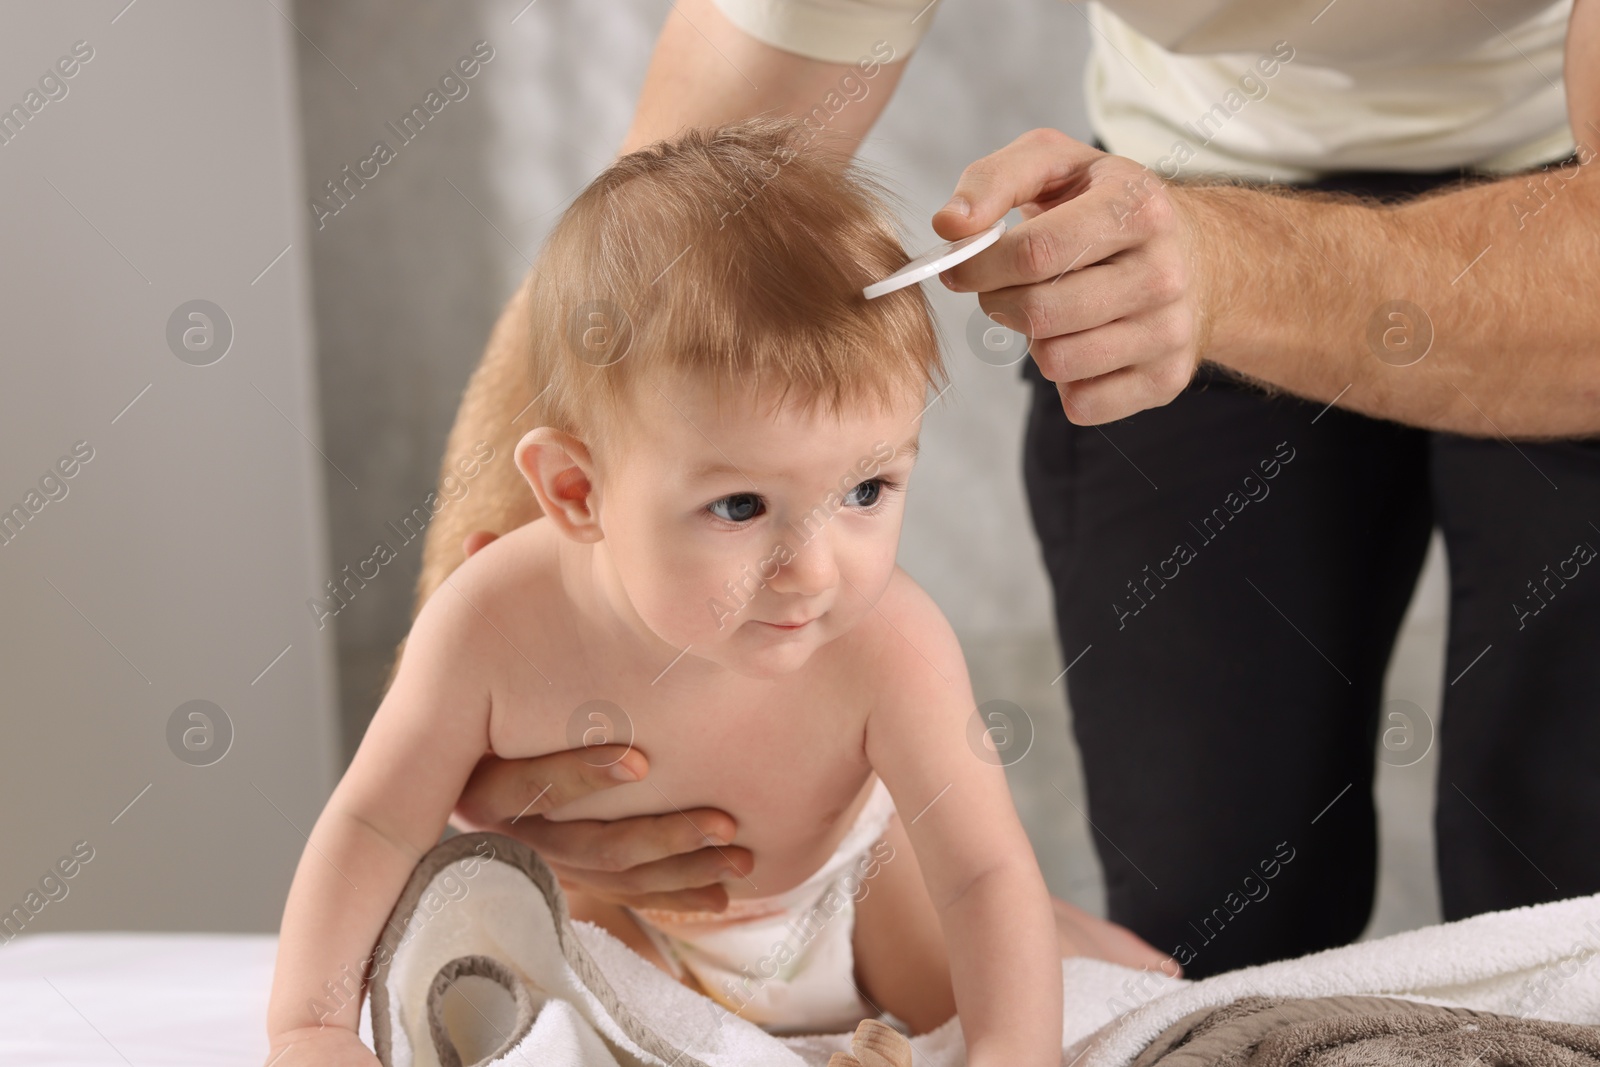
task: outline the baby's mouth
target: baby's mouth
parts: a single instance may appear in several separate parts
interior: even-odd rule
[[[790,622],[771,622],[758,620],[762,625],[782,631],[788,632],[799,631],[817,620],[814,618]]]

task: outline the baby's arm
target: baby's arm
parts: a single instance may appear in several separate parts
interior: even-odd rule
[[[294,876],[283,918],[268,1017],[272,1057],[296,1045],[277,1065],[377,1062],[357,1039],[363,979],[371,971],[368,960],[383,926],[421,855],[438,841],[447,818],[476,762],[487,751],[490,698],[487,651],[498,641],[470,603],[452,587],[444,587],[428,600],[412,627],[395,680],[376,713],[351,764],[315,824]]]
[[[896,802],[944,931],[957,1007],[972,1067],[1055,1067],[1060,1063],[1062,1024],[1061,964],[1052,907],[1032,849],[1013,807],[1004,772],[994,757],[980,758],[982,731],[972,723],[976,709],[958,642],[932,601],[904,575],[899,573],[878,605],[890,627],[875,627],[878,701],[868,722],[866,754]]]

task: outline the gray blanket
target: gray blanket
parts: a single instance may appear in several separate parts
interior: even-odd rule
[[[1137,1057],[1131,1067],[1577,1067],[1600,1067],[1600,1027],[1532,1019],[1375,996],[1332,996],[1301,999],[1250,997],[1190,1014],[1167,1029]]]

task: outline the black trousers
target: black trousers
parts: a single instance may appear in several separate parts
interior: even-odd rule
[[[1440,767],[1436,800],[1437,861],[1445,919],[1600,891],[1600,529],[1600,439],[1534,444],[1427,432],[1284,396],[1269,397],[1208,366],[1173,403],[1097,429],[1068,423],[1054,387],[1027,358],[1023,373],[1034,385],[1023,460],[1030,508],[1051,580],[1074,733],[1085,763],[1090,817],[1107,884],[1110,917],[1176,957],[1192,978],[1344,944],[1358,937],[1370,917],[1376,874],[1375,758],[1411,762],[1406,746],[1431,742]],[[1447,544],[1451,599],[1443,713],[1436,724],[1380,719],[1384,671],[1435,525]],[[1460,175],[1351,174],[1320,186],[1395,198]]]

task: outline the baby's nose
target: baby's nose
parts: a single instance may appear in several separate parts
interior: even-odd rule
[[[830,591],[838,584],[839,574],[835,556],[825,535],[820,533],[797,548],[792,559],[782,567],[775,583],[781,590],[808,596],[814,596]]]

